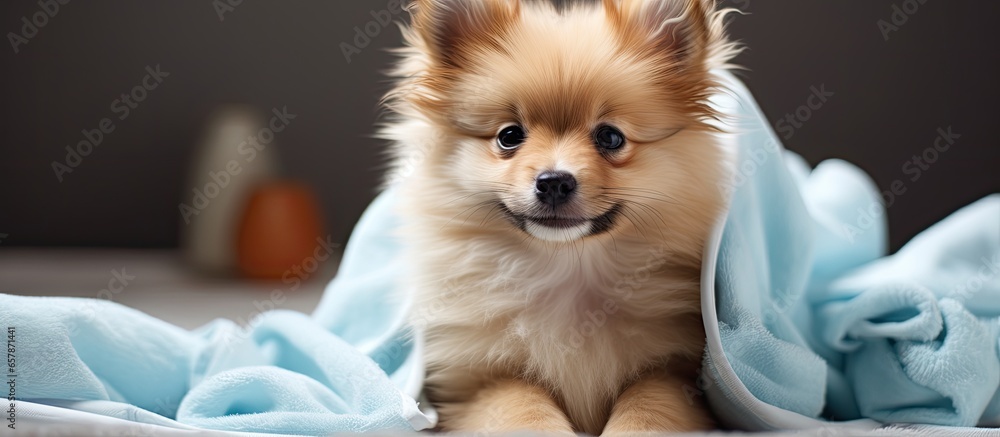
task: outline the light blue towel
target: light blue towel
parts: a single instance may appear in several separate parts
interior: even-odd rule
[[[997,333],[1000,316],[1000,195],[981,200],[921,234],[895,256],[885,257],[886,226],[879,196],[870,180],[858,169],[842,161],[827,161],[811,171],[799,157],[784,151],[746,88],[726,73],[730,93],[720,94],[715,103],[727,113],[736,155],[732,206],[707,248],[703,297],[708,340],[704,392],[722,422],[749,430],[816,426],[822,416],[844,421],[865,417],[885,422],[912,422],[967,426],[999,422]],[[394,193],[391,189],[375,201],[354,230],[338,275],[311,316],[285,311],[266,312],[246,332],[229,321],[218,321],[191,333],[116,304],[78,299],[0,296],[0,326],[17,326],[18,396],[24,400],[82,410],[138,422],[228,430],[311,435],[341,431],[418,430],[433,426],[434,415],[419,412],[416,403],[423,375],[419,336],[411,340],[402,326],[409,296],[395,238]],[[879,423],[869,420],[849,423],[875,428]]]
[[[998,330],[1000,326],[1000,196],[992,195],[963,209],[919,235],[895,255],[886,257],[886,213],[875,185],[857,168],[839,160],[826,161],[811,171],[800,157],[785,151],[745,87],[729,77],[732,95],[719,95],[715,104],[728,109],[738,151],[732,203],[720,234],[709,248],[703,299],[716,305],[705,305],[709,344],[706,360],[708,398],[724,421],[738,427],[767,429],[816,425],[796,417],[848,420],[868,418],[883,422],[920,423],[955,426],[1000,425]]]
[[[264,312],[247,330],[227,321],[219,320],[191,333],[136,311],[107,301],[66,298],[35,298],[0,295],[0,326],[16,328],[17,395],[20,400],[69,408],[147,424],[184,428],[179,424],[208,429],[282,434],[325,435],[335,432],[414,431],[432,427],[432,419],[417,409],[417,401],[423,371],[412,343],[399,327],[403,317],[393,307],[405,308],[405,301],[388,299],[391,281],[379,272],[373,282],[365,282],[366,272],[393,265],[377,244],[393,217],[378,205],[388,205],[389,196],[382,196],[355,231],[355,238],[367,244],[352,244],[338,280],[333,283],[313,317],[289,311]],[[364,291],[342,306],[337,301],[354,287]]]

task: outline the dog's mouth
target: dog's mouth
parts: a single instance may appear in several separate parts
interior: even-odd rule
[[[557,218],[535,217],[526,217],[526,220],[543,226],[560,229],[566,229],[576,227],[584,224],[591,220],[587,219],[581,218]]]
[[[598,217],[574,217],[538,216],[519,214],[512,211],[506,205],[501,204],[502,209],[509,219],[521,230],[533,236],[544,240],[566,242],[604,233],[612,229],[621,211],[621,204],[616,204]]]

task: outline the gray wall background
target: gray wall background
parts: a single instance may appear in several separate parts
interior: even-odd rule
[[[3,246],[171,247],[178,245],[179,203],[190,198],[187,165],[207,114],[218,104],[240,101],[265,109],[285,106],[299,117],[275,140],[285,174],[310,182],[320,197],[330,232],[343,241],[375,191],[379,177],[383,145],[370,137],[378,115],[377,100],[389,86],[382,74],[392,58],[384,49],[399,45],[399,31],[390,25],[347,64],[338,46],[354,39],[354,28],[371,21],[371,11],[385,9],[388,1],[246,0],[220,19],[211,1],[71,0],[15,54],[10,45],[0,46],[3,130],[0,139],[0,236]],[[893,249],[954,210],[1000,188],[998,127],[1000,123],[999,3],[970,0],[928,0],[885,40],[876,23],[891,19],[894,5],[916,4],[916,0],[800,0],[796,1],[726,0],[750,13],[733,21],[732,34],[750,47],[737,61],[750,69],[741,73],[774,123],[806,102],[811,86],[823,86],[834,94],[785,144],[814,164],[828,158],[843,158],[865,169],[883,189],[902,179],[907,190],[889,210]],[[158,64],[171,75],[134,110],[75,171],[59,183],[49,163],[64,159],[66,146],[82,140],[81,129],[96,129],[99,119],[112,116],[110,102],[140,82],[146,66]],[[902,167],[933,144],[938,127],[950,127],[962,137],[914,182]],[[21,32],[21,18],[42,10],[36,1],[0,1],[0,31]]]

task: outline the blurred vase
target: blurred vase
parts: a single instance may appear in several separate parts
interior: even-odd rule
[[[246,207],[239,230],[237,251],[239,269],[247,277],[262,279],[279,279],[294,266],[303,264],[305,260],[314,256],[322,235],[321,214],[315,197],[310,189],[302,183],[279,181],[260,185],[253,193]]]
[[[278,176],[273,142],[258,148],[248,144],[248,139],[257,136],[266,126],[264,116],[254,108],[236,105],[220,107],[210,116],[201,139],[195,151],[191,172],[181,200],[181,242],[184,256],[190,264],[207,273],[230,274],[236,271],[236,230],[247,200],[255,187]]]

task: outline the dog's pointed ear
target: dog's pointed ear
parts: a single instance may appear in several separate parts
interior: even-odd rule
[[[668,55],[673,59],[688,67],[703,66],[713,43],[713,39],[721,36],[721,29],[714,29],[722,23],[716,23],[715,0],[603,0],[604,8],[608,17],[620,31],[625,43]]]
[[[508,28],[516,22],[520,15],[520,0],[415,0],[411,5],[412,24],[413,29],[435,61],[454,66],[460,65],[462,61],[462,47],[477,43],[490,43],[503,35]]]

